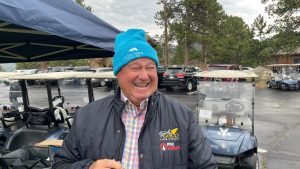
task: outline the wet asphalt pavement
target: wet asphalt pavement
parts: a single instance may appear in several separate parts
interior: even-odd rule
[[[284,91],[273,89],[261,89],[256,91],[255,119],[256,123],[255,124],[256,135],[258,140],[258,144],[261,149],[267,150],[267,153],[262,153],[263,161],[262,165],[269,169],[296,169],[300,168],[300,148],[299,144],[300,136],[300,91]]]

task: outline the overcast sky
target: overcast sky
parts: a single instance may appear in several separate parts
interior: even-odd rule
[[[157,0],[100,0],[85,0],[86,4],[91,6],[94,14],[103,20],[109,23],[115,27],[121,30],[125,30],[129,28],[142,28],[151,35],[160,34],[163,32],[163,29],[156,25],[155,21],[154,16],[157,11],[161,10],[162,7],[156,4]],[[264,7],[261,3],[261,0],[218,0],[227,14],[240,17],[250,26],[253,22],[254,18],[260,14],[264,14]]]

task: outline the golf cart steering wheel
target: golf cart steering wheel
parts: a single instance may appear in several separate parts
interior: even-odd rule
[[[54,96],[56,97],[52,98],[52,102],[54,107],[62,107],[63,104],[65,100],[63,96]]]
[[[225,109],[229,112],[237,113],[238,112],[242,112],[240,111],[244,110],[244,105],[240,102],[236,100],[232,100],[230,101],[225,105]]]

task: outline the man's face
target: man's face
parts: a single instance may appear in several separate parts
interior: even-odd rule
[[[156,65],[153,60],[146,58],[141,58],[133,61],[124,66],[118,73],[117,76],[116,74],[119,84],[119,85],[122,90],[124,94],[131,102],[137,106],[139,106],[142,101],[146,99],[151,95],[157,90],[157,85],[158,81],[156,69]]]

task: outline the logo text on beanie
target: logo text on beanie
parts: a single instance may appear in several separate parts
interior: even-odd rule
[[[129,52],[139,51],[138,50],[138,49],[134,47],[130,49],[129,48]]]
[[[133,47],[129,49],[128,52],[128,53],[125,57],[126,60],[130,60],[134,59],[139,58],[143,55],[143,52],[139,51],[138,48],[134,47]]]

